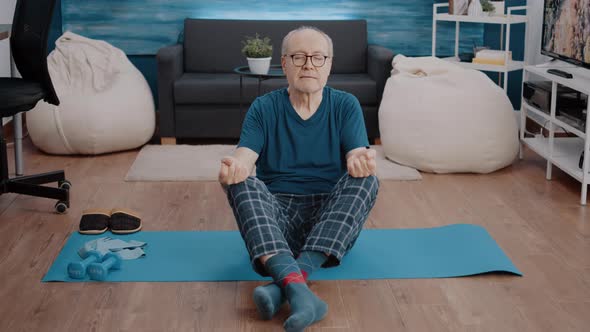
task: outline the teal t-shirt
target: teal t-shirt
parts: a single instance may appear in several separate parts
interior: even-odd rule
[[[287,88],[276,90],[258,98],[252,103],[244,121],[238,147],[247,147],[260,155],[256,163],[256,176],[264,182],[272,193],[310,194],[330,192],[338,180],[347,171],[345,156],[348,151],[369,145],[362,110],[356,97],[348,93],[324,86],[322,101],[317,111],[307,121],[301,118],[290,103]]]

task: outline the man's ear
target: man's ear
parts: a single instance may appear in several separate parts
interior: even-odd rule
[[[283,71],[284,73],[286,69],[286,58],[285,56],[281,56],[281,64]]]

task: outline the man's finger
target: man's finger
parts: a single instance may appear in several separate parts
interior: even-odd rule
[[[222,163],[219,174],[219,181],[222,183],[227,184],[228,168],[228,167],[226,164]]]
[[[363,173],[365,177],[369,175],[370,174],[369,159],[366,155],[364,155],[361,160],[362,160],[362,165]]]
[[[376,150],[372,149],[367,149],[365,153],[365,157],[366,155],[368,159],[375,159],[376,157]]]
[[[237,183],[235,181],[236,175],[235,177],[236,169],[236,163],[233,163],[229,166],[228,175],[230,183],[231,184]]]
[[[355,158],[354,162],[355,176],[353,177],[361,177],[362,175],[362,169],[361,160],[357,158]]]
[[[228,165],[226,166],[232,166],[230,165],[234,164],[234,159],[231,157],[225,157],[221,159],[222,164]]]
[[[348,163],[347,161],[347,170],[349,174],[349,175],[354,177],[354,170],[353,163],[349,161]]]
[[[368,165],[369,169],[371,175],[376,175],[376,160],[374,159],[372,159],[368,161]]]

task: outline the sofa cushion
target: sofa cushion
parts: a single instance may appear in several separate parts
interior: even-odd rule
[[[185,19],[184,36],[184,56],[186,72],[214,73],[231,73],[236,66],[248,64],[245,56],[241,53],[242,43],[246,36],[253,36],[257,33],[270,38],[273,45],[272,63],[280,63],[282,39],[288,32],[303,25],[315,26],[327,33],[333,41],[335,58],[332,69],[332,73],[362,73],[367,71],[367,24],[365,20],[328,20],[301,21],[291,20],[287,21],[277,20],[239,20]]]
[[[239,75],[231,73],[220,73],[216,74],[208,73],[185,73],[174,84],[174,97],[177,104],[240,104],[240,98]],[[366,105],[373,105],[377,104],[376,82],[370,78],[368,74],[332,74],[328,81],[328,85],[336,89],[346,91],[356,96],[361,104]],[[255,78],[245,78],[243,80],[243,104],[250,104],[258,95],[258,80]],[[282,78],[280,79],[270,79],[261,82],[260,91],[260,95],[287,86],[287,80]]]
[[[177,104],[240,104],[240,92],[239,75],[231,73],[220,73],[216,74],[208,73],[184,73],[174,84],[174,97]],[[254,79],[244,79],[243,84],[244,102],[251,102],[255,97],[257,90],[257,81]]]

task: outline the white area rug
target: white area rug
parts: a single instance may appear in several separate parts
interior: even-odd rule
[[[223,157],[232,154],[235,145],[146,145],[141,150],[126,176],[124,181],[217,181],[220,165],[220,161]],[[372,146],[377,152],[377,175],[380,180],[422,180],[419,172],[412,168],[400,165],[385,159],[381,146]]]

